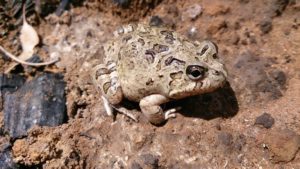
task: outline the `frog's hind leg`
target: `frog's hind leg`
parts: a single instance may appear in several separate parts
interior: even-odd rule
[[[116,63],[111,61],[110,61],[106,63],[108,64],[101,64],[96,66],[93,70],[94,71],[93,76],[94,74],[93,80],[95,84],[101,92],[103,96],[101,96],[104,106],[106,112],[109,116],[113,116],[113,109],[114,109],[123,114],[127,116],[135,121],[137,121],[137,120],[133,114],[128,110],[117,105],[123,100],[123,94],[121,86],[118,79],[118,75],[116,69]]]
[[[115,62],[111,62],[111,61],[106,64],[100,64],[94,67],[93,70],[95,72],[91,73],[94,75],[93,80],[94,84],[96,85],[98,89],[101,93],[104,98],[106,98],[107,102],[114,105],[118,104],[122,101],[123,97],[123,95],[121,87],[119,82],[117,73],[116,68]]]
[[[148,96],[147,96],[142,99],[139,104],[142,111],[147,118],[149,122],[153,123],[151,124],[159,125],[163,123],[165,121],[171,118],[175,118],[176,116],[175,112],[176,113],[180,108],[180,107],[170,109],[164,112],[160,105],[169,101],[170,100],[166,97],[162,95],[158,94],[153,94]]]

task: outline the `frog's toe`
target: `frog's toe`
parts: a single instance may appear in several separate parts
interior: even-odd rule
[[[171,118],[175,118],[176,116],[176,112],[180,110],[182,108],[180,107],[176,107],[178,108],[173,108],[166,111],[164,115],[166,121],[167,120]]]
[[[108,100],[103,96],[101,96],[105,110],[108,116],[113,116],[113,109]]]
[[[137,116],[134,112],[134,110],[129,110],[123,107],[120,107],[116,108],[115,106],[115,109],[119,112],[123,114],[129,118],[136,122],[138,122],[138,117]]]

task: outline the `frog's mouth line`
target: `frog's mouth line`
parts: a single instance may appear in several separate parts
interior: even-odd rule
[[[221,82],[216,84],[217,85],[210,85],[212,84],[208,81],[199,81],[190,84],[186,87],[181,90],[175,89],[170,91],[169,94],[170,97],[175,99],[179,99],[191,96],[198,95],[206,93],[212,92],[217,89],[221,87],[225,84],[226,81],[225,80],[222,84]]]
[[[195,92],[203,86],[203,82],[194,82],[190,84],[186,87],[181,90],[176,90],[178,89],[171,90],[169,94],[171,98],[178,99],[183,98],[189,96],[201,94],[202,93]]]

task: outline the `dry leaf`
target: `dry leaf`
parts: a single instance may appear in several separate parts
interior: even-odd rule
[[[39,42],[39,38],[37,33],[33,27],[26,21],[26,14],[25,7],[23,7],[23,23],[20,36],[21,46],[22,44],[22,50],[23,50],[20,56],[19,55],[19,59],[23,60],[27,60],[27,59],[31,58],[34,53],[34,49],[35,47]]]
[[[6,71],[5,73],[8,73],[16,67],[14,66],[16,66],[21,63],[22,64],[33,66],[42,66],[52,64],[58,61],[58,59],[53,60],[48,62],[36,63],[26,62],[27,59],[31,58],[34,53],[34,49],[35,47],[39,42],[39,38],[37,33],[33,27],[26,21],[26,15],[25,17],[26,12],[25,10],[25,6],[23,6],[23,15],[22,13],[23,20],[23,24],[21,30],[20,39],[22,47],[22,52],[20,56],[18,57],[15,56],[7,51],[0,45],[0,51],[1,51],[6,55],[17,62],[19,63],[13,63],[12,63]]]

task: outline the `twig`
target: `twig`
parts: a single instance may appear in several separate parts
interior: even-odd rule
[[[59,59],[55,59],[47,62],[35,63],[24,61],[18,58],[12,54],[7,51],[0,45],[0,50],[7,56],[13,60],[21,64],[32,66],[36,66],[36,67],[49,65],[55,63],[55,62],[59,61]]]

